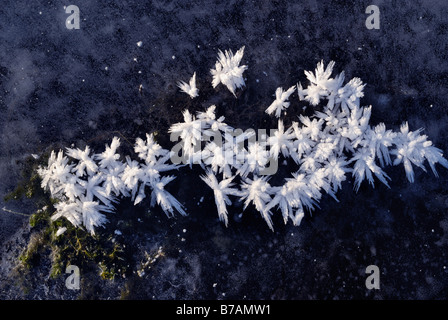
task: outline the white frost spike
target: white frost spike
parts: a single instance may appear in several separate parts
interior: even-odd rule
[[[94,174],[97,170],[98,168],[96,164],[90,156],[89,157],[90,150],[89,146],[86,146],[84,151],[83,151],[79,149],[75,149],[67,148],[67,155],[75,159],[79,160],[78,164],[75,166],[73,170],[74,170],[77,176],[83,176],[85,172],[89,175],[90,175]]]
[[[167,191],[165,189],[165,185],[176,178],[173,176],[166,176],[152,183],[153,190],[151,196],[151,206],[154,206],[156,202],[161,207],[167,216],[173,216],[173,207],[181,214],[185,216],[186,214],[180,202],[175,198]]]
[[[319,103],[321,98],[329,95],[328,89],[334,89],[334,79],[330,78],[335,62],[333,61],[330,62],[325,70],[323,60],[317,66],[315,70],[315,74],[309,71],[304,71],[306,76],[311,83],[304,91],[301,86],[298,87],[298,91],[300,99],[304,98],[304,99],[308,101],[315,106]]]
[[[56,154],[53,150],[51,153],[49,158],[47,167],[39,167],[38,173],[42,179],[41,186],[44,190],[49,190],[52,197],[57,198],[61,196],[61,192],[64,188],[63,184],[70,180],[70,178],[72,175],[71,171],[73,166],[68,164],[69,159],[64,155],[62,149]]]
[[[267,108],[265,112],[270,115],[272,115],[275,111],[275,115],[277,118],[280,117],[282,111],[288,108],[290,104],[290,102],[285,101],[288,100],[290,95],[294,92],[295,88],[295,86],[291,86],[287,91],[283,91],[282,87],[277,88],[275,94],[276,98],[272,104]]]
[[[81,185],[82,180],[80,180],[76,175],[72,175],[70,176],[69,176],[64,184],[62,184],[62,189],[64,194],[69,200],[74,201],[75,201],[75,199],[80,197],[84,194],[85,190]]]
[[[323,134],[322,129],[322,125],[324,121],[321,119],[317,120],[317,119],[310,120],[307,116],[300,115],[299,118],[301,122],[302,122],[304,126],[302,128],[303,133],[309,135],[309,136],[312,140],[317,141]]]
[[[82,201],[82,210],[83,224],[89,232],[93,235],[95,234],[94,230],[96,226],[97,227],[102,226],[107,222],[107,220],[104,214],[100,213],[100,211],[109,212],[113,211],[109,207],[101,205],[96,201]]]
[[[428,142],[428,144],[423,151],[424,155],[424,156],[427,160],[435,176],[438,177],[438,174],[436,169],[435,166],[436,163],[440,163],[443,166],[448,169],[448,160],[444,159],[442,150],[433,146],[431,141],[426,141]]]
[[[120,139],[117,137],[113,137],[112,141],[110,145],[111,146],[106,145],[105,151],[100,154],[95,155],[95,160],[99,160],[99,164],[100,168],[116,168],[116,167],[121,165],[121,163],[117,161],[120,157],[120,155],[116,152],[120,144]]]
[[[315,76],[312,72],[308,71],[304,71],[305,74],[309,81],[313,84],[323,89],[327,89],[327,83],[330,79],[331,74],[333,70],[335,63],[334,61],[330,61],[330,62],[325,70],[324,71],[324,66],[323,59],[321,62],[317,64],[317,68],[315,70]]]
[[[332,187],[332,191],[335,193],[337,190],[342,188],[341,183],[346,180],[345,174],[351,170],[346,167],[348,164],[344,157],[335,158],[337,157],[330,157],[325,163],[324,167],[326,171],[328,181],[329,181]]]
[[[88,201],[85,199],[69,203],[61,202],[54,205],[57,211],[50,219],[55,220],[61,217],[64,217],[71,222],[74,226],[78,226],[82,224],[86,229],[88,231],[93,235],[95,234],[94,229],[96,227],[103,226],[107,221],[106,217],[100,212],[111,212],[112,210],[108,207],[104,205],[100,205],[97,201]]]
[[[296,163],[301,162],[301,159],[304,154],[308,154],[315,144],[315,141],[311,140],[308,133],[310,131],[299,126],[298,122],[293,122],[291,126],[293,130],[295,138],[294,143],[294,151],[296,152],[291,152],[291,156]]]
[[[384,123],[379,123],[374,129],[370,129],[366,130],[365,135],[365,140],[360,143],[364,146],[370,148],[372,154],[376,155],[380,162],[381,167],[392,164],[388,147],[391,147],[393,145],[396,134],[390,130],[386,130]]]
[[[285,131],[283,123],[281,120],[278,120],[278,128],[273,135],[268,138],[268,145],[270,145],[270,155],[275,158],[278,158],[281,152],[284,157],[288,157],[294,148],[294,144],[293,140],[295,135],[294,135],[292,127]]]
[[[84,200],[89,201],[93,201],[94,197],[98,198],[101,202],[107,206],[111,206],[111,202],[116,202],[116,198],[111,195],[107,195],[105,188],[101,185],[103,181],[103,175],[100,173],[98,173],[92,176],[85,180],[80,181],[80,184],[84,187],[86,191]]]
[[[135,143],[134,150],[138,154],[139,158],[143,160],[147,163],[155,163],[158,157],[166,155],[168,151],[162,148],[155,140],[153,134],[146,134],[146,141],[140,138],[137,138]]]
[[[347,119],[347,125],[343,127],[340,131],[341,136],[349,139],[353,148],[357,148],[361,142],[368,127],[369,122],[371,114],[371,106],[367,107],[361,108],[354,106],[350,113],[350,118]]]
[[[76,226],[80,226],[82,223],[82,216],[81,212],[82,212],[80,205],[80,201],[75,201],[77,202],[60,202],[55,204],[54,206],[56,210],[56,212],[50,219],[54,221],[62,217],[66,218],[72,225]]]
[[[199,111],[197,113],[197,119],[207,121],[214,121],[216,118],[215,112],[216,110],[216,105],[211,105],[210,108],[209,106],[205,112]]]
[[[214,142],[209,142],[205,147],[201,154],[201,158],[202,158],[205,165],[211,166],[212,171],[215,173],[223,173],[224,178],[232,176],[231,169],[229,165],[234,163],[233,159],[233,155],[225,150],[222,146],[218,145]]]
[[[197,113],[197,120],[201,120],[202,121],[203,129],[208,128],[212,129],[210,130],[205,130],[204,133],[205,136],[210,136],[212,130],[213,131],[223,131],[223,132],[229,129],[232,129],[225,123],[224,122],[225,118],[226,117],[222,116],[217,119],[216,118],[215,112],[216,108],[216,105],[211,105],[205,112],[199,111]]]
[[[121,165],[114,168],[109,168],[105,171],[103,171],[104,177],[103,188],[104,186],[107,197],[113,193],[116,197],[121,195],[125,196],[129,196],[129,193],[127,189],[125,184],[122,179],[123,171],[125,167],[122,163]]]
[[[169,128],[168,132],[173,134],[177,140],[178,136],[182,139],[183,145],[183,150],[186,156],[191,157],[196,152],[195,147],[200,145],[201,140],[202,136],[202,127],[206,121],[198,120],[187,110],[185,110],[181,113],[183,113],[184,122],[174,124]]]
[[[250,203],[254,204],[257,211],[259,211],[271,230],[274,231],[273,224],[271,218],[271,212],[266,209],[268,203],[272,200],[270,195],[273,191],[268,181],[268,177],[256,177],[252,180],[247,178],[241,185],[242,189],[241,193],[242,195],[241,199],[245,200],[244,205],[244,209],[246,209]]]
[[[345,74],[343,70],[335,79],[332,78],[327,81],[326,86],[327,92],[328,90],[327,96],[328,102],[326,107],[331,111],[334,107],[336,98],[338,97],[339,90],[340,90],[343,84],[345,78]]]
[[[294,216],[291,219],[293,220],[293,224],[296,226],[300,226],[302,220],[304,216],[304,212],[302,208],[299,208],[296,212]]]
[[[338,90],[338,96],[336,99],[336,103],[341,103],[341,107],[344,112],[348,113],[348,108],[352,109],[359,106],[359,99],[364,96],[363,89],[364,91],[365,84],[362,83],[361,79],[357,78],[354,78],[342,88]]]
[[[250,144],[249,144],[247,153],[245,155],[245,161],[238,170],[237,173],[244,177],[245,177],[251,172],[257,174],[266,167],[269,161],[269,152],[266,148],[265,144],[260,142],[255,142]],[[237,154],[238,159],[242,158],[238,156]]]
[[[192,77],[189,81],[189,84],[185,83],[184,81],[180,81],[178,82],[178,86],[181,90],[183,92],[187,93],[192,99],[198,96],[198,90],[196,86],[196,72],[195,72]]]
[[[293,217],[292,210],[292,205],[291,194],[293,190],[293,182],[286,179],[286,183],[283,186],[273,187],[272,190],[274,193],[274,197],[267,205],[265,209],[268,211],[272,209],[276,206],[280,207],[285,224],[287,223],[288,217]],[[299,202],[300,200],[296,201]],[[293,179],[288,179],[291,180]]]
[[[138,190],[138,184],[143,175],[143,171],[140,167],[138,162],[134,160],[131,160],[129,156],[126,156],[126,162],[127,162],[124,168],[123,173],[121,177],[122,180],[125,185],[131,193],[131,199],[134,200]]]
[[[305,176],[305,174],[294,173],[292,178],[285,178],[286,182],[281,186],[272,188],[272,190],[275,194],[271,202],[266,206],[266,210],[270,210],[276,206],[278,206],[281,210],[285,225],[289,217],[295,224],[299,223],[298,219],[300,216],[300,210],[303,210],[304,206],[313,211],[314,206],[319,198],[320,194],[317,190],[313,190],[314,188]],[[294,213],[294,209],[298,210]]]
[[[58,237],[64,233],[67,229],[66,227],[60,227],[57,231],[55,235],[57,237]]]
[[[402,124],[400,128],[400,133],[398,133],[397,138],[395,142],[397,148],[391,151],[390,154],[396,155],[396,158],[392,164],[397,165],[403,163],[408,180],[412,183],[414,182],[414,172],[411,163],[422,168],[424,171],[425,169],[422,163],[422,158],[418,150],[418,143],[420,142],[418,136],[422,129],[413,132],[409,131],[408,122]]]
[[[423,170],[426,171],[426,170],[423,164],[424,160],[427,159],[434,174],[437,176],[437,172],[435,168],[435,163],[439,163],[448,169],[448,161],[444,158],[441,150],[432,146],[432,142],[427,140],[427,135],[420,135],[421,129],[414,131],[409,131],[408,123],[406,122],[400,127],[400,131],[397,135],[394,141],[396,148],[390,151],[391,154],[396,155],[396,158],[392,164],[397,165],[403,163],[407,177],[410,182],[414,182],[414,172],[411,164],[413,164],[419,167]]]
[[[307,93],[307,90],[303,88],[300,82],[297,85],[297,89],[300,102],[301,101],[305,100],[305,97]]]
[[[207,170],[206,175],[200,178],[214,191],[215,203],[217,207],[218,213],[220,220],[224,222],[227,227],[228,224],[227,209],[226,205],[231,205],[232,203],[228,196],[228,195],[232,195],[239,196],[240,192],[236,189],[231,188],[232,184],[233,177],[225,179],[219,182],[211,170]]]
[[[388,175],[378,166],[375,164],[373,155],[368,148],[362,148],[355,153],[351,161],[356,161],[354,166],[353,173],[355,177],[355,187],[356,192],[358,191],[361,183],[366,176],[373,188],[374,186],[374,182],[373,178],[372,173],[374,173],[376,177],[388,187],[390,188],[388,184],[386,179],[390,179]]]
[[[239,66],[244,53],[244,46],[238,50],[234,56],[231,50],[227,51],[227,49],[224,54],[220,49],[218,56],[218,60],[215,65],[215,69],[211,69],[210,71],[213,77],[212,83],[213,89],[220,83],[226,86],[232,94],[236,97],[235,89],[243,87],[245,84],[244,80],[242,76],[243,72],[247,69],[246,65]]]

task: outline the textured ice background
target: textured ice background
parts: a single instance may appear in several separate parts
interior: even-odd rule
[[[31,213],[35,209],[30,201],[3,202],[3,195],[13,189],[20,177],[20,161],[33,152],[38,154],[48,147],[82,146],[88,143],[100,148],[118,132],[132,141],[146,132],[159,131],[162,138],[170,124],[181,120],[180,111],[187,107],[196,112],[215,102],[231,126],[244,128],[269,126],[275,122],[264,114],[277,86],[288,87],[304,79],[303,70],[313,70],[318,61],[336,60],[335,72],[346,71],[346,78],[359,77],[367,84],[362,105],[373,104],[371,123],[385,122],[388,127],[396,129],[407,119],[412,129],[424,127],[431,140],[444,151],[448,151],[448,5],[445,0],[405,1],[180,1],[17,1],[5,1],[0,8],[0,213],[0,298],[75,298],[78,294],[64,288],[64,279],[50,280],[45,269],[36,271],[34,282],[24,293],[10,278],[9,273],[29,234],[26,218],[1,210],[5,206],[10,210]],[[96,281],[96,275],[84,275],[83,297],[117,298],[126,282],[134,298],[179,299],[338,299],[357,298],[440,299],[448,297],[448,208],[447,172],[441,168],[439,180],[418,170],[414,185],[407,182],[402,168],[389,168],[385,171],[392,177],[391,190],[379,185],[374,189],[365,186],[355,195],[349,182],[339,194],[340,203],[324,197],[320,208],[298,228],[276,221],[276,232],[272,233],[259,216],[248,210],[242,221],[234,218],[227,229],[219,221],[209,191],[187,171],[178,178],[174,187],[180,201],[187,205],[189,217],[167,220],[160,211],[164,234],[147,241],[163,245],[167,238],[181,253],[164,257],[145,277],[107,282]],[[209,69],[213,67],[218,49],[238,49],[246,45],[243,63],[248,65],[246,88],[236,100],[223,87],[211,90]],[[176,81],[188,79],[196,70],[201,97],[193,101],[176,88]],[[381,290],[370,291],[365,288],[365,268],[371,264],[379,265],[381,273]],[[64,5],[76,4],[81,12],[81,30],[66,30]],[[371,4],[377,4],[382,12],[380,30],[367,30],[365,8]],[[301,103],[291,103],[289,119],[300,113]],[[237,218],[241,207],[230,211]]]

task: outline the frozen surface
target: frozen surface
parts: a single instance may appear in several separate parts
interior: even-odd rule
[[[20,161],[30,154],[39,154],[48,148],[91,145],[101,148],[117,133],[132,141],[147,132],[158,131],[162,142],[168,127],[181,119],[181,109],[202,110],[215,102],[219,111],[233,127],[255,128],[273,125],[278,120],[265,114],[277,86],[287,88],[305,79],[303,70],[312,70],[318,61],[336,61],[335,73],[345,70],[347,77],[359,77],[367,84],[362,105],[373,104],[371,124],[383,122],[395,130],[406,119],[413,130],[421,127],[438,148],[448,151],[448,60],[448,6],[445,0],[417,1],[374,1],[381,11],[380,30],[367,30],[365,9],[371,1],[219,1],[75,1],[81,12],[80,30],[66,30],[64,5],[73,4],[67,1],[18,1],[5,2],[0,8],[0,241],[0,298],[74,298],[79,294],[64,288],[64,279],[49,280],[46,267],[38,268],[25,292],[9,277],[12,267],[29,236],[26,218],[2,209],[31,214],[35,209],[32,201],[3,202],[3,195],[12,190],[20,178]],[[327,196],[312,217],[307,216],[298,228],[276,219],[274,234],[254,211],[246,210],[240,219],[241,207],[234,207],[228,229],[219,220],[209,191],[196,175],[184,169],[175,182],[177,197],[188,209],[189,215],[169,220],[160,212],[159,233],[146,236],[151,245],[175,248],[141,277],[97,283],[95,275],[84,274],[83,297],[120,298],[120,288],[127,284],[134,298],[179,299],[315,299],[360,298],[439,299],[448,297],[448,208],[447,171],[441,168],[439,180],[417,170],[415,183],[409,185],[401,168],[387,168],[392,180],[390,189],[380,186],[375,189],[363,185],[356,195],[351,183],[345,183],[337,202]],[[245,45],[246,87],[236,99],[224,87],[212,89],[209,69],[214,67],[218,49],[235,51]],[[373,292],[365,288],[365,268],[373,263],[381,269],[381,289]],[[193,99],[178,90],[177,81],[191,77],[196,72],[200,97]],[[288,108],[289,120],[301,113],[301,105],[297,101]]]

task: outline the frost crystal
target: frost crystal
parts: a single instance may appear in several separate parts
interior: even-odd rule
[[[183,92],[187,93],[192,99],[198,96],[198,90],[196,86],[196,73],[194,73],[188,84],[182,81],[178,82],[178,86],[181,90]]]
[[[215,202],[220,220],[224,222],[227,227],[228,223],[227,210],[227,205],[231,205],[232,203],[228,196],[229,195],[239,195],[239,191],[237,189],[231,188],[233,185],[232,181],[233,177],[221,180],[219,183],[212,171],[207,171],[206,175],[200,177],[213,191],[214,193]]]
[[[241,186],[242,190],[241,195],[242,200],[245,200],[244,205],[244,209],[246,209],[250,203],[253,203],[257,211],[259,211],[271,230],[273,230],[273,226],[272,221],[270,216],[272,212],[266,210],[266,206],[271,200],[270,194],[274,193],[268,181],[268,177],[262,177],[260,178],[256,176],[253,180],[248,178],[244,180]]]
[[[434,165],[438,162],[446,168],[448,168],[448,161],[444,158],[441,150],[432,146],[432,142],[427,140],[427,135],[420,135],[421,129],[413,132],[409,130],[408,123],[406,122],[401,126],[400,131],[397,135],[394,143],[396,147],[390,152],[397,157],[392,164],[396,165],[403,163],[406,175],[410,182],[414,182],[414,173],[412,164],[426,171],[424,164],[425,159],[427,160],[434,174],[438,176],[437,172]]]
[[[57,237],[58,237],[66,231],[68,229],[65,227],[62,227],[58,228],[58,229],[55,235]]]
[[[278,120],[278,128],[273,135],[268,138],[268,143],[270,147],[270,156],[277,158],[279,157],[280,153],[285,157],[289,157],[290,153],[292,153],[294,149],[294,133],[292,127],[285,132],[284,126],[282,120]]]
[[[238,50],[234,56],[231,50],[223,52],[219,50],[218,56],[218,60],[215,65],[215,69],[211,69],[210,71],[213,77],[212,85],[214,89],[220,83],[226,86],[231,93],[236,97],[235,90],[244,86],[245,86],[245,82],[242,76],[243,72],[247,69],[246,65],[239,66],[244,53],[244,46]]]
[[[289,107],[290,103],[286,101],[289,97],[294,91],[295,90],[295,86],[291,86],[285,93],[281,87],[276,90],[275,94],[276,98],[274,102],[267,108],[265,112],[270,115],[272,115],[275,111],[275,115],[277,118],[281,116],[281,112]]]

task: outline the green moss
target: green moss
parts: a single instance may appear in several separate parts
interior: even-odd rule
[[[4,196],[4,201],[17,200],[24,196],[28,198],[32,198],[38,196],[43,196],[44,193],[41,187],[41,180],[37,172],[37,168],[40,166],[45,165],[48,160],[48,155],[46,155],[36,159],[31,156],[28,157],[24,160],[19,163],[21,166],[21,174],[22,178],[14,190]]]
[[[6,202],[11,200],[15,200],[19,199],[23,196],[24,192],[24,188],[22,185],[18,185],[14,190],[8,193],[4,196],[4,201]]]
[[[57,262],[55,262],[53,261],[51,269],[50,276],[53,279],[58,278],[63,272],[62,264]]]
[[[20,261],[22,266],[26,269],[29,269],[34,266],[39,259],[39,253],[45,244],[44,234],[40,233],[34,233],[30,238],[27,248],[24,251],[19,257],[19,261]]]
[[[29,222],[31,227],[35,228],[39,226],[40,225],[47,225],[49,222],[50,216],[47,210],[40,210],[30,216],[30,218]]]
[[[115,268],[107,266],[107,264],[103,262],[101,262],[100,264],[99,262],[100,274],[101,278],[107,280],[112,280],[115,278],[116,274]]]

